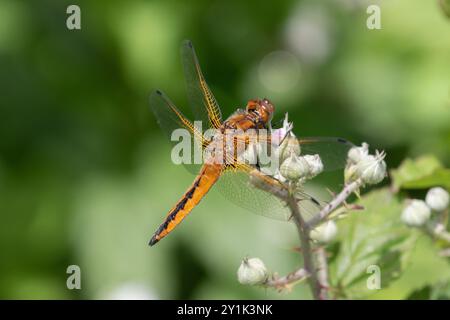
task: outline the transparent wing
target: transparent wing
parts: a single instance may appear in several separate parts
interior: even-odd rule
[[[157,122],[160,127],[165,133],[174,146],[179,144],[181,140],[187,143],[185,150],[190,151],[185,153],[180,151],[180,155],[179,159],[184,159],[183,164],[189,172],[196,174],[199,172],[201,164],[201,157],[197,156],[202,152],[203,147],[207,142],[204,141],[201,133],[181,112],[162,91],[157,90],[152,92],[149,98],[150,107],[157,120]],[[176,132],[177,129],[185,129],[182,131],[180,130]]]
[[[342,138],[332,137],[306,137],[298,139],[301,149],[301,155],[310,155],[319,154],[324,166],[324,171],[331,171],[343,168],[345,167],[348,152],[354,145],[354,144]],[[265,136],[258,136],[257,140],[261,143],[271,143],[271,135]],[[240,140],[245,140],[247,136],[239,137],[240,136],[234,138]]]
[[[235,204],[253,213],[277,220],[288,221],[290,218],[290,212],[285,202],[272,194],[255,187],[251,181],[251,177],[247,171],[231,170],[226,170],[221,176],[215,187],[223,196]],[[308,219],[320,211],[320,210],[326,203],[316,198],[305,192],[301,192],[298,196],[298,204],[301,212],[305,219]],[[273,178],[268,177],[267,184]]]
[[[195,117],[194,120],[201,121],[205,131],[208,127],[219,128],[222,122],[222,117],[220,108],[214,96],[208,86],[202,73],[193,45],[190,40],[185,40],[182,45],[181,50],[181,54],[184,70],[189,101]]]
[[[345,167],[346,163],[347,156],[349,149],[353,147],[354,144],[342,138],[330,137],[307,137],[303,138],[300,138],[299,141],[301,148],[301,155],[312,154],[318,154],[323,162],[324,167],[324,171],[330,171],[339,169]]]
[[[288,220],[290,215],[285,203],[279,199],[262,190],[256,188],[252,185],[248,174],[244,172],[225,171],[221,176],[215,187],[223,196],[235,204],[254,213],[256,213],[277,220]]]
[[[285,204],[284,201],[267,192],[255,187],[251,179],[251,173],[257,169],[245,163],[238,163],[230,168],[230,167],[223,173],[217,184],[217,188],[225,197],[239,206],[261,215],[271,218],[281,220],[286,220],[290,218],[290,213]],[[302,155],[311,154],[319,154],[324,165],[324,170],[334,170],[345,166],[348,150],[354,145],[343,138],[318,137],[299,139]],[[326,202],[321,200],[305,191],[296,193],[300,210],[306,220],[319,212]],[[276,184],[277,180],[269,176],[263,175],[265,184],[270,185],[272,182]],[[308,184],[304,187],[308,188]]]

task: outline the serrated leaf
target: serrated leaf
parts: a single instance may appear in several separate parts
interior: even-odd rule
[[[400,223],[401,202],[388,190],[388,187],[365,194],[357,203],[365,207],[363,211],[349,215],[347,219],[339,223],[339,231],[338,240],[340,244],[340,249],[334,261],[330,263],[330,272],[332,285],[337,288],[342,297],[360,298],[371,294],[375,291],[367,289],[367,281],[371,275],[367,268],[374,265],[380,269],[381,275],[381,287],[385,288],[395,279],[399,277],[405,267],[408,255],[412,248],[415,240],[410,231]]]
[[[371,299],[405,299],[413,292],[427,286],[431,286],[437,283],[445,283],[450,282],[450,269],[445,258],[439,257],[434,241],[425,235],[419,230],[412,229],[410,232],[418,237],[411,254],[408,258],[408,264],[406,268],[399,279],[392,283],[389,287],[378,290],[375,294],[370,296]]]

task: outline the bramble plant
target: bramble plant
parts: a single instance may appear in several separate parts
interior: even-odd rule
[[[238,271],[238,281],[245,285],[257,285],[274,288],[280,291],[291,288],[298,283],[308,282],[314,299],[347,298],[360,298],[372,294],[373,290],[387,287],[393,280],[397,279],[406,268],[409,256],[420,233],[428,234],[437,244],[441,255],[450,257],[450,235],[447,231],[449,193],[439,185],[449,188],[449,170],[443,168],[433,157],[423,157],[416,161],[406,160],[398,169],[391,172],[392,186],[373,190],[361,197],[360,190],[367,186],[380,183],[387,175],[387,168],[384,159],[386,154],[377,150],[374,155],[369,153],[369,147],[367,143],[351,148],[347,155],[347,164],[343,173],[345,182],[344,188],[317,212],[310,216],[304,213],[297,193],[302,191],[304,183],[322,173],[323,165],[319,155],[302,155],[300,146],[286,117],[283,127],[274,131],[273,135],[284,136],[277,150],[280,166],[273,176],[287,187],[287,193],[255,178],[252,182],[256,187],[272,194],[284,201],[290,210],[291,216],[290,220],[296,225],[299,236],[303,267],[281,277],[276,273],[269,274],[265,264],[258,258],[244,258]],[[409,199],[406,194],[407,189],[426,189],[430,188],[424,201],[419,199]],[[353,193],[357,199],[352,205],[345,202]]]

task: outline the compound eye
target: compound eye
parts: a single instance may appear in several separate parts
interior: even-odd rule
[[[271,105],[270,101],[266,98],[265,97],[262,101],[262,105],[266,107],[270,106]]]

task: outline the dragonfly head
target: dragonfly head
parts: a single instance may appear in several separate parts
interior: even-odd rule
[[[256,112],[263,118],[265,122],[269,122],[272,118],[274,112],[274,108],[273,104],[267,99],[265,98],[261,100],[257,99],[251,100],[249,100],[246,107],[247,112]]]

